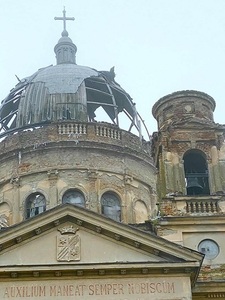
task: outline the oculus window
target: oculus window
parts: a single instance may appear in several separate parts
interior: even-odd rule
[[[198,246],[198,251],[204,254],[205,254],[205,258],[209,260],[215,259],[218,256],[219,252],[219,248],[218,244],[214,241],[210,239],[205,239],[200,242]]]

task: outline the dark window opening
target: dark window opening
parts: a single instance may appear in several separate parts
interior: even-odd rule
[[[209,188],[208,173],[208,169],[207,162],[205,156],[201,151],[191,150],[184,154],[184,167],[186,183],[187,195],[209,195],[210,193]]]
[[[102,214],[116,221],[120,222],[121,220],[121,209],[120,200],[116,194],[112,192],[107,192],[102,196],[101,201],[101,206]]]
[[[63,195],[62,202],[64,203],[68,203],[76,205],[83,207],[85,207],[85,198],[82,192],[81,192],[77,190],[69,190]]]
[[[46,209],[46,201],[44,196],[40,193],[33,193],[27,198],[26,203],[26,218],[29,218],[39,214],[45,211]]]

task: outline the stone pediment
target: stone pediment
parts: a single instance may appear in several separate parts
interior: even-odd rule
[[[192,270],[193,279],[198,272],[203,256],[197,252],[180,246],[149,233],[141,231],[130,226],[116,222],[103,216],[86,209],[78,207],[68,204],[64,204],[23,222],[4,230],[0,234],[0,243],[1,247],[0,258],[0,272],[22,272],[29,271],[36,272],[43,271],[48,272],[49,269],[59,272],[66,270],[81,272],[81,270],[97,270],[117,269],[124,270],[139,268],[144,272],[150,268],[156,272],[167,272],[166,268],[183,269]]]

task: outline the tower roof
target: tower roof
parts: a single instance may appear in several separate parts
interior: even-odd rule
[[[161,129],[165,129],[174,125],[180,123],[191,122],[196,122],[206,124],[214,124],[213,113],[216,105],[215,101],[212,97],[205,93],[199,91],[191,90],[187,90],[185,91],[181,91],[175,92],[164,97],[158,100],[154,105],[152,109],[153,116],[155,117],[158,123],[158,127]]]

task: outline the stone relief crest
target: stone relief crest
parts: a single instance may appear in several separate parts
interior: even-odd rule
[[[4,228],[9,227],[9,223],[8,225],[9,221],[8,218],[5,214],[1,214],[3,215],[0,215],[0,229]]]
[[[57,237],[57,260],[60,261],[79,261],[80,259],[81,245],[80,239],[80,235],[76,232],[80,229],[79,228],[75,228],[71,225],[68,225],[57,229],[60,232]]]

